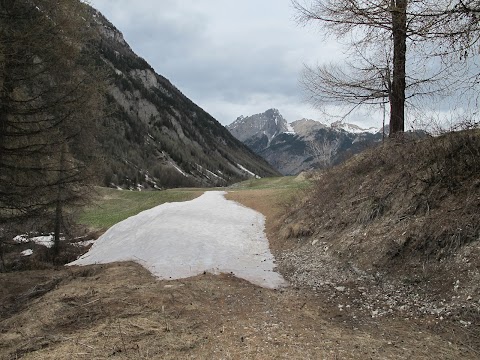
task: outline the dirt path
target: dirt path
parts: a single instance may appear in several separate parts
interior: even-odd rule
[[[468,336],[457,326],[446,324],[439,326],[427,318],[409,319],[391,317],[373,318],[328,301],[328,294],[293,288],[277,290],[265,289],[229,275],[203,275],[183,280],[159,281],[137,263],[117,263],[116,264],[69,268],[53,271],[0,274],[0,358],[5,359],[224,359],[477,359],[478,355],[468,342]],[[270,190],[251,193],[246,192],[229,194],[238,200],[264,213],[267,217],[267,230],[274,231],[274,218],[279,215],[278,198]],[[279,238],[272,241],[273,251],[280,251],[281,245]]]

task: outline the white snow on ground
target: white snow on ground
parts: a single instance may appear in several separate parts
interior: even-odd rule
[[[197,170],[204,173],[206,172],[207,174],[203,174],[206,175],[208,178],[208,173],[209,174],[219,179],[224,180],[223,178],[212,172],[207,169],[203,168],[201,165],[197,164],[196,163]]]
[[[223,179],[214,173],[206,169],[205,170],[206,172],[219,179],[222,179],[223,181]]]
[[[175,164],[172,162],[169,163],[179,172],[184,176],[187,177],[189,176],[181,169]]]
[[[42,245],[48,248],[49,248],[53,247],[54,243],[54,239],[53,235],[49,235],[45,236],[41,236],[30,238],[30,240],[38,245]]]
[[[82,241],[74,243],[73,244],[74,246],[81,247],[86,247],[90,245],[95,243],[95,240],[89,240],[85,241]]]
[[[276,288],[287,285],[282,276],[274,271],[274,259],[268,247],[268,241],[264,233],[265,220],[263,215],[232,201],[224,199],[225,192],[211,191],[192,201],[177,203],[167,203],[133,216],[114,226],[98,239],[87,253],[68,265],[85,265],[123,261],[136,261],[148,269],[156,276],[162,279],[177,279],[191,277],[207,271],[213,273],[232,273],[237,276],[257,285],[269,288]]]
[[[367,133],[375,134],[379,132],[379,128],[371,127],[367,129],[362,128],[357,125],[353,124],[346,123],[340,122],[336,122],[331,125],[333,129],[342,129],[348,132],[356,134]]]
[[[54,240],[54,236],[52,235],[30,237],[26,234],[22,235],[19,235],[14,238],[14,242],[20,243],[24,243],[33,242],[38,245],[42,245],[47,247],[48,248],[54,247],[53,246]]]
[[[247,169],[240,164],[237,163],[237,165],[240,169],[244,171],[250,175],[258,179],[260,178],[260,177]]]
[[[27,249],[21,252],[22,257],[23,256],[31,256],[33,254],[33,250],[31,249]]]

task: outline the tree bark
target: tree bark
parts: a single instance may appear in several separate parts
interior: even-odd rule
[[[64,185],[65,187],[64,178],[64,174],[66,170],[65,158],[67,149],[66,148],[66,144],[63,144],[61,149],[59,169],[58,180],[58,184],[56,202],[55,216],[54,237],[54,244],[53,248],[54,256],[56,256],[59,254],[60,244],[60,239],[62,227],[63,218],[64,194]]]
[[[393,74],[392,87],[390,97],[390,137],[395,136],[396,133],[403,132],[405,128],[405,100],[406,78],[406,42],[407,36],[406,32],[407,26],[406,18],[407,0],[391,0],[392,26],[392,32],[394,49],[393,60]]]

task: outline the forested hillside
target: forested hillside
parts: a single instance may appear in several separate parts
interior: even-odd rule
[[[95,175],[99,170],[96,151],[97,133],[96,122],[103,117],[103,95],[105,86],[102,80],[102,72],[88,57],[89,39],[93,39],[94,33],[84,24],[85,6],[77,1],[64,1],[60,6],[57,2],[45,0],[41,1],[0,1],[0,245],[11,239],[19,227],[28,230],[47,228],[55,234],[55,249],[57,251],[61,232],[68,227],[69,209],[82,204],[91,192],[90,186],[95,183]],[[0,255],[4,252],[1,246]]]
[[[107,103],[109,110],[109,116],[104,117],[100,125],[99,141],[102,153],[106,160],[103,182],[106,185],[117,185],[135,188],[139,186],[164,187],[225,185],[237,180],[255,175],[262,177],[277,173],[263,160],[238,141],[218,122],[185,96],[165,78],[157,74],[146,61],[136,55],[124,40],[122,34],[96,10],[90,9],[91,21],[99,36],[94,47],[93,58],[106,66],[110,80],[107,93]]]

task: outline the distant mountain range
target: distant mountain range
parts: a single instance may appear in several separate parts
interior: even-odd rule
[[[110,78],[107,96],[109,115],[105,117],[100,127],[98,138],[101,148],[103,185],[140,189],[146,187],[157,188],[188,186],[208,186],[227,185],[239,180],[254,176],[266,177],[278,174],[267,162],[230,134],[220,123],[189,99],[167,79],[156,73],[146,61],[134,53],[123,37],[122,33],[100,13],[92,8],[89,19],[85,19],[98,34],[98,38],[93,46],[92,61],[104,67]]]
[[[356,125],[342,122],[338,122],[328,125],[309,119],[301,119],[288,124],[277,109],[269,109],[263,113],[245,117],[241,116],[226,128],[237,138],[245,143],[248,147],[268,161],[274,168],[284,175],[294,175],[306,170],[325,168],[339,163],[370,146],[382,141],[383,135],[381,129],[372,128],[364,129]]]
[[[228,126],[227,129],[238,139],[243,142],[260,134],[264,135],[270,141],[279,134],[294,131],[289,126],[287,122],[277,109],[268,109],[266,112],[246,117],[242,116],[238,117],[235,122]]]

